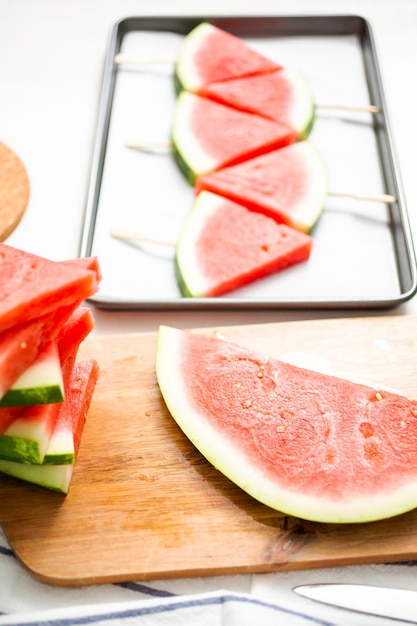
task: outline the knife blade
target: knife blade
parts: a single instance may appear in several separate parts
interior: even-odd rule
[[[417,624],[417,591],[403,589],[361,584],[329,583],[317,583],[296,586],[292,590],[300,595],[325,604],[365,614],[397,620],[401,620],[406,623]]]

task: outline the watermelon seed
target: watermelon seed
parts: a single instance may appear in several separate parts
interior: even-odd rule
[[[252,404],[252,400],[251,398],[247,398],[244,402],[243,404],[244,408],[249,408]]]
[[[378,391],[375,395],[375,396],[377,400],[381,400],[383,399],[381,393],[379,392]]]
[[[412,413],[413,415],[413,416],[417,417],[417,409],[413,409]]]

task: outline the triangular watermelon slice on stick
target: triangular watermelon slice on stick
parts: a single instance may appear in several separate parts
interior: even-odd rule
[[[218,296],[236,289],[267,275],[284,269],[291,265],[305,261],[309,258],[312,245],[312,237],[278,223],[274,220],[261,214],[253,212],[238,204],[209,192],[202,192],[197,197],[183,224],[177,244],[176,259],[176,268],[178,283],[183,296],[202,297],[211,297]]]
[[[267,72],[278,69],[279,65],[256,51],[248,45],[240,38],[208,22],[202,22],[189,32],[184,39],[178,55],[175,70],[175,83],[177,92],[183,89],[190,91],[196,91],[203,85],[216,81],[224,81],[234,77],[250,75]]]
[[[206,190],[218,194],[242,204],[251,210],[262,213],[303,232],[309,232],[312,228],[322,212],[328,191],[328,176],[326,164],[318,151],[307,141],[301,141],[236,165],[198,177],[195,186],[196,193]]]
[[[258,155],[293,143],[296,139],[296,132],[285,124],[271,121],[256,115],[244,112],[187,92],[182,92],[177,99],[174,110],[172,128],[173,155],[180,169],[188,181],[193,184],[198,176],[254,157]]]
[[[307,80],[303,74],[297,68],[284,68],[277,71],[205,85],[197,93],[202,96],[243,111],[256,114],[271,120],[283,123],[294,129],[299,140],[307,138],[313,126],[315,109],[312,93]]]
[[[161,326],[158,335],[156,365],[157,381],[169,411],[189,439],[218,470],[259,501],[286,514],[318,522],[345,523],[367,522],[397,515],[417,507],[417,403],[399,395],[291,365],[217,338]]]

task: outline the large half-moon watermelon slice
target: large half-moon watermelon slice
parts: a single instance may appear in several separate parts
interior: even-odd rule
[[[312,93],[307,80],[300,70],[294,68],[284,68],[276,71],[205,85],[199,90],[198,94],[235,108],[286,124],[295,130],[298,140],[305,139],[309,134],[313,126],[315,109]]]
[[[303,232],[309,232],[319,217],[323,209],[328,189],[328,176],[326,164],[318,151],[307,141],[301,141],[233,166],[198,177],[195,186],[196,193],[206,190],[218,194],[242,204],[253,211],[260,212]]]
[[[175,70],[175,82],[177,93],[182,89],[193,91],[197,90],[203,85],[211,82],[227,80],[233,77],[261,73],[271,71],[280,67],[278,64],[262,55],[249,46],[241,39],[207,22],[202,22],[186,35],[182,43],[177,59]]]
[[[272,121],[259,116],[244,112],[187,92],[182,92],[177,99],[174,109],[172,127],[172,135],[173,155],[180,169],[190,183],[194,184],[196,177],[205,173],[251,158],[268,151],[288,145],[296,140],[296,132],[285,124]]]
[[[162,326],[158,334],[156,372],[160,389],[170,413],[190,440],[210,462],[226,476],[259,501],[284,513],[319,522],[354,523],[376,520],[399,514],[417,507],[417,402],[396,394],[301,368],[273,359],[220,339]]]
[[[278,223],[274,220],[261,214],[250,211],[243,206],[209,192],[202,192],[196,199],[183,224],[177,244],[176,261],[176,268],[178,283],[183,296],[212,297],[224,294],[263,277],[309,259],[313,241],[310,236]]]

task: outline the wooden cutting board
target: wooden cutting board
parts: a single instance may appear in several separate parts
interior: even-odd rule
[[[376,562],[417,559],[417,510],[388,520],[360,525],[319,524],[288,517],[255,501],[221,475],[201,456],[180,431],[166,410],[156,382],[154,364],[156,333],[118,336],[91,336],[81,348],[81,357],[95,357],[101,365],[101,374],[87,420],[69,494],[65,496],[34,487],[5,476],[0,477],[0,522],[17,556],[34,577],[51,584],[67,586],[122,581],[257,572],[266,572]],[[382,316],[359,318],[293,322],[220,328],[225,338],[276,357],[292,352],[301,353],[307,361],[314,359],[332,373],[390,386],[417,398],[417,316]]]

